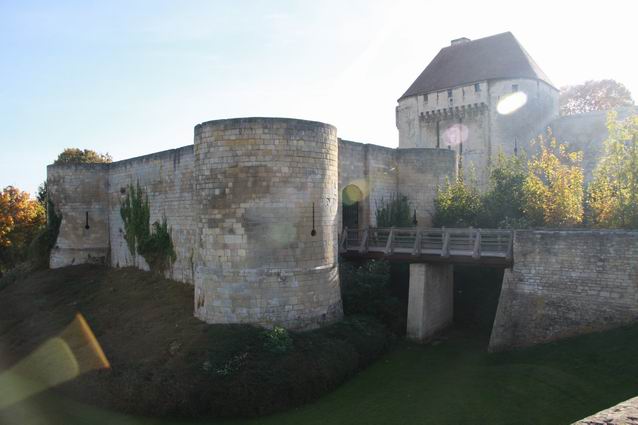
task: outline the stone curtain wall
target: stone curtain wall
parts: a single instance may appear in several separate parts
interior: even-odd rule
[[[182,282],[193,283],[195,249],[196,241],[193,205],[193,145],[156,153],[113,163],[110,167],[109,182],[110,264],[114,267],[135,266],[145,270],[149,269],[143,257],[139,255],[133,258],[124,239],[124,227],[120,212],[121,203],[125,198],[129,185],[134,185],[138,183],[148,197],[150,209],[150,223],[166,218],[176,254],[176,260],[166,273],[171,278]]]
[[[477,82],[481,91],[475,92],[474,83],[465,86],[452,88],[452,98],[448,97],[446,90],[401,99],[396,110],[396,122],[399,133],[399,148],[434,148],[439,147],[445,149],[449,147],[459,154],[463,143],[463,168],[466,174],[476,178],[477,182],[482,189],[487,189],[491,164],[500,151],[511,156],[517,143],[520,152],[525,151],[531,152],[529,142],[539,134],[543,133],[551,121],[558,117],[558,91],[544,82],[530,79],[503,79]],[[511,94],[514,90],[514,86],[527,95],[527,103],[517,111],[507,115],[502,115],[497,112],[497,105],[502,98]],[[462,134],[454,130],[462,128]]]
[[[50,257],[50,268],[56,268],[74,264],[93,263],[104,263],[107,257],[109,240],[108,235],[108,199],[107,195],[108,179],[108,164],[64,164],[47,166],[47,177],[49,192],[49,199],[54,205],[57,214],[61,214],[62,218],[59,235]],[[87,228],[87,212],[89,228]]]
[[[209,323],[256,323],[266,326],[278,324],[291,328],[309,328],[340,319],[342,314],[337,259],[338,146],[335,127],[326,124],[292,119],[248,118],[206,122],[195,128],[195,207],[199,249],[196,261],[195,280],[195,316]],[[313,229],[313,202],[314,206],[314,234]]]
[[[360,227],[376,226],[376,209],[382,202],[390,199],[398,193],[407,196],[411,207],[417,210],[418,226],[423,227],[431,226],[431,218],[434,208],[433,204],[437,188],[445,183],[446,178],[455,178],[457,170],[457,158],[454,151],[446,149],[413,148],[409,149],[394,149],[373,145],[358,143],[339,139],[339,229],[342,229],[341,198],[343,189],[351,183],[359,187],[364,196],[360,210]]]
[[[550,126],[554,135],[559,142],[563,143],[567,143],[570,151],[583,151],[583,160],[582,165],[584,170],[585,182],[591,181],[595,169],[600,159],[604,153],[604,142],[608,136],[606,124],[609,111],[595,111],[592,112],[568,116],[563,116],[552,121]],[[638,107],[625,107],[615,109],[618,115],[616,119],[623,120],[633,114],[638,114]]]
[[[446,180],[452,181],[456,178],[457,166],[457,158],[454,151],[446,149],[398,149],[397,153],[398,161],[399,192],[408,197],[412,214],[416,209],[417,226],[421,228],[431,226],[434,212],[434,201],[438,188],[446,184]]]
[[[420,226],[429,225],[429,215],[436,186],[457,171],[454,151],[439,149],[411,149],[400,152],[395,149],[337,140],[335,127],[310,121],[260,118],[214,121],[195,127],[195,145],[107,164],[52,165],[47,168],[51,200],[63,217],[59,237],[51,257],[51,267],[59,267],[90,262],[103,263],[116,267],[132,266],[148,270],[148,266],[141,256],[132,257],[125,240],[120,208],[130,186],[139,184],[148,197],[151,223],[167,218],[177,259],[165,274],[172,279],[196,284],[195,310],[198,318],[214,323],[257,323],[268,326],[278,324],[293,328],[312,327],[335,320],[342,315],[337,266],[337,232],[341,227],[341,190],[354,183],[363,193],[360,209],[360,226],[376,225],[375,208],[398,193],[404,193],[416,210]],[[315,236],[311,234],[313,202],[315,206]],[[87,211],[89,215],[89,228],[85,229]]]
[[[125,242],[123,224],[120,213],[120,207],[129,185],[139,184],[148,197],[150,208],[150,224],[166,217],[177,256],[176,260],[167,275],[175,280],[193,283],[195,228],[193,218],[193,180],[193,145],[177,149],[170,150],[108,164],[52,165],[48,167],[49,196],[63,217],[59,236],[50,261],[51,267],[59,267],[90,262],[108,263],[115,267],[135,266],[148,271],[148,266],[140,255],[133,258]],[[86,212],[89,212],[89,229],[86,229]]]
[[[342,217],[342,197],[344,188],[350,185],[358,186],[364,198],[359,202],[359,225],[364,227],[370,224],[370,207],[368,193],[367,165],[366,161],[368,145],[341,139],[338,139],[339,146],[338,183],[338,228],[340,233],[343,228]]]
[[[376,210],[383,205],[383,201],[387,201],[397,194],[398,190],[398,174],[400,171],[397,165],[396,150],[375,145],[367,145],[366,167],[368,182],[370,219],[369,220],[370,226],[377,226],[376,217]]]
[[[505,271],[501,294],[490,342],[490,350],[498,350],[547,342],[557,339],[610,328],[638,320],[638,232],[614,231],[516,231],[514,245],[514,267]]]

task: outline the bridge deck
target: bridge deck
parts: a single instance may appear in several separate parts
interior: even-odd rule
[[[513,232],[509,230],[494,229],[452,228],[435,228],[427,229],[405,228],[375,228],[353,229],[344,228],[339,237],[339,251],[342,256],[353,258],[385,258],[391,260],[396,260],[414,262],[443,262],[459,264],[478,264],[508,266],[512,265],[512,254]]]

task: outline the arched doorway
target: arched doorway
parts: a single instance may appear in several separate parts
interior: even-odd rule
[[[361,190],[355,185],[352,184],[345,187],[342,192],[342,227],[346,227],[350,229],[356,229],[360,227],[360,203],[363,197]]]

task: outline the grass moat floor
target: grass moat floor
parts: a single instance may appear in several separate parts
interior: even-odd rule
[[[278,414],[250,420],[197,420],[161,419],[121,414],[114,409],[96,407],[60,391],[47,391],[0,411],[0,424],[175,424],[198,423],[261,424],[567,424],[638,394],[638,325],[602,333],[594,334],[523,350],[506,353],[487,354],[485,335],[465,329],[454,329],[433,344],[423,346],[401,342],[391,351],[336,389],[313,402]],[[25,319],[20,323],[12,322],[5,312],[9,302],[39,306],[45,316],[51,306],[44,298],[56,298],[53,290],[29,303],[11,298],[15,293],[7,288],[0,290],[0,354],[6,355],[6,334],[15,333],[16,326],[22,327],[20,334],[28,338],[17,342],[13,338],[11,348],[25,354],[39,344],[28,339],[37,321]],[[128,346],[132,355],[139,355],[150,347],[134,344],[149,328],[140,324],[152,320],[165,320],[131,312],[127,319],[134,323]],[[170,304],[175,294],[165,295],[156,287],[156,301]],[[182,327],[181,314],[168,308],[164,313]],[[162,385],[170,394],[172,381],[156,383],[151,377],[149,385]],[[108,345],[108,335],[98,327],[96,336]],[[47,333],[54,334],[62,323],[51,322]],[[11,363],[0,358],[0,375]],[[13,305],[14,314],[28,313]],[[170,346],[170,337],[161,344]],[[24,297],[29,293],[15,290]],[[120,316],[126,312],[113,311]]]

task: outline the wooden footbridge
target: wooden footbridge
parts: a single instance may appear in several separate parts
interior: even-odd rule
[[[429,262],[442,262],[452,264],[476,264],[509,267],[513,261],[512,255],[513,231],[496,229],[452,228],[431,228],[427,229],[407,228],[377,228],[349,229],[345,227],[339,237],[339,254],[347,258],[378,258],[415,263]]]

